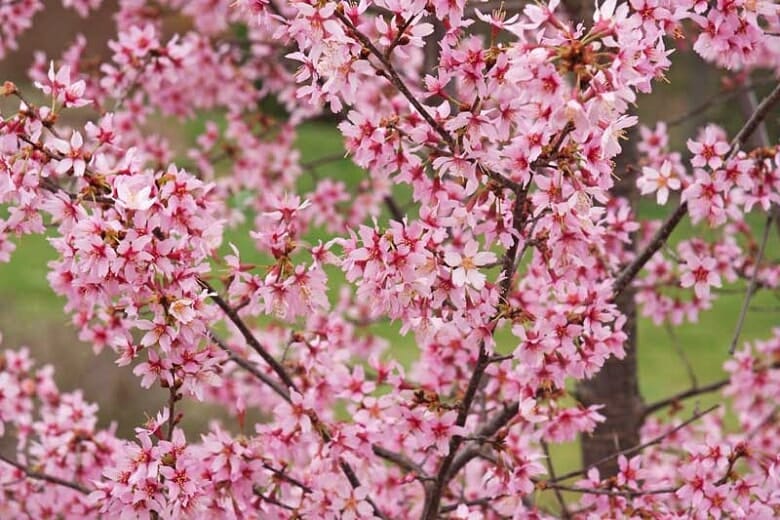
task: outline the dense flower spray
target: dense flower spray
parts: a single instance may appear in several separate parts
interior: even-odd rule
[[[46,233],[58,256],[50,264],[49,281],[83,340],[97,351],[109,348],[144,388],[164,387],[170,403],[127,439],[97,427],[96,406],[55,386],[51,366],[38,367],[25,348],[0,354],[0,432],[15,442],[0,461],[0,518],[454,518],[775,518],[780,515],[779,328],[764,341],[741,345],[726,365],[729,380],[646,406],[641,444],[617,454],[619,474],[602,477],[596,467],[556,476],[547,447],[586,435],[604,418],[599,405],[584,406],[570,390],[572,382],[593,376],[608,358],[625,356],[624,317],[614,299],[632,284],[642,313],[661,325],[691,321],[716,302],[717,288],[743,278],[751,292],[780,287],[780,266],[764,255],[767,236],[755,236],[747,215],[763,214],[771,226],[780,204],[780,149],[775,142],[747,145],[780,96],[780,11],[772,1],[608,0],[579,20],[556,0],[506,10],[465,0],[276,1],[272,0],[120,0],[109,60],[88,67],[83,37],[57,57],[36,56],[29,91],[7,81],[0,93],[14,108],[3,112],[0,129],[0,260],[9,260],[17,235]],[[630,108],[665,75],[685,36],[700,57],[741,77],[760,69],[774,74],[770,92],[733,136],[712,123],[690,137],[684,150],[670,150],[667,123],[640,128],[635,145],[622,140],[639,121]],[[294,147],[298,125],[324,113],[336,114],[346,153],[366,174],[356,187],[335,176],[320,177]],[[238,436],[216,422],[202,435],[184,435],[176,405],[181,398],[220,403],[243,425],[249,409],[263,417]],[[185,119],[220,112],[186,152],[147,130],[148,118],[161,114]],[[43,1],[0,1],[0,55],[12,49]],[[666,222],[639,219],[627,200],[612,195],[616,177],[632,176],[644,196],[673,208]],[[372,323],[387,321],[417,342],[415,361],[404,366],[387,340],[372,333]],[[699,410],[689,417],[660,413],[700,391],[721,391],[730,408]],[[224,230],[246,221],[264,266],[245,262],[256,255],[224,243]],[[709,232],[662,247],[683,218]],[[641,167],[618,172],[614,161],[625,147],[637,145]],[[187,19],[190,30],[171,36],[163,21],[171,12]],[[62,2],[86,17],[100,0]],[[396,186],[406,186],[410,205],[398,205]],[[640,238],[638,254],[626,247],[634,233]],[[311,240],[313,229],[327,234],[327,240]]]

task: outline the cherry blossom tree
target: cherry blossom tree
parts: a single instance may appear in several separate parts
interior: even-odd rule
[[[37,55],[27,86],[5,82],[0,130],[0,260],[10,259],[17,235],[45,234],[57,254],[47,277],[82,341],[98,352],[108,349],[144,388],[163,387],[171,397],[130,439],[97,425],[97,408],[79,391],[58,390],[51,365],[37,365],[27,349],[6,349],[0,357],[0,432],[11,449],[0,454],[1,518],[330,518],[431,519],[566,518],[776,518],[780,513],[780,326],[760,341],[739,341],[753,293],[780,289],[780,265],[765,255],[771,228],[780,218],[780,148],[764,124],[780,100],[780,10],[771,0],[607,0],[602,5],[421,0],[301,1],[255,0],[120,0],[109,58],[97,67],[86,59],[84,37],[57,56]],[[587,390],[593,381],[635,371],[635,311],[663,327],[692,321],[715,304],[723,284],[743,287],[744,300],[725,367],[729,377],[646,404],[631,394],[628,409]],[[692,52],[733,79],[729,92],[746,100],[741,129],[733,135],[711,122],[675,149],[667,122],[641,126],[633,106],[663,80],[675,56]],[[323,116],[343,135],[345,153],[366,175],[357,186],[316,171],[329,157],[305,164],[294,144],[299,126]],[[38,0],[0,0],[0,55],[11,51],[44,3]],[[148,131],[148,120],[160,116],[186,121],[217,115],[186,151]],[[221,404],[236,421],[193,433],[181,429],[181,399]],[[556,472],[549,450],[581,437],[585,464],[576,472]],[[391,338],[375,333],[378,322],[414,339],[415,361],[402,364]],[[639,218],[632,196],[670,209],[663,221]],[[718,391],[725,404],[680,413],[681,402]],[[239,250],[223,236],[245,224],[257,251]],[[617,421],[630,431],[597,448],[589,441]],[[85,18],[101,0],[62,0]],[[669,242],[683,220],[703,232]],[[166,22],[170,16],[185,17],[188,29],[172,35]],[[757,100],[755,78],[763,74],[767,95]],[[411,200],[398,200],[401,185]]]

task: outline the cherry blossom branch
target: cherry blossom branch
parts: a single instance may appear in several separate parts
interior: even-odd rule
[[[339,463],[340,468],[347,478],[353,489],[359,488],[362,484],[356,475],[352,467],[345,461],[341,460]],[[383,520],[388,520],[388,516],[383,513],[376,504],[374,500],[370,496],[366,496],[365,499],[372,508],[375,515]],[[326,442],[330,442],[330,437]]]
[[[621,450],[603,458],[588,466],[559,476],[555,479],[551,479],[548,483],[555,483],[569,479],[578,476],[587,474],[590,469],[595,468],[622,455],[627,456],[640,452],[647,448],[661,443],[664,439],[681,430],[697,420],[719,408],[721,404],[717,404],[708,408],[703,411],[694,413],[690,418],[668,431],[648,441],[627,449]]]
[[[438,515],[442,495],[447,482],[447,477],[457,451],[463,441],[462,437],[455,435],[450,439],[448,452],[442,461],[437,472],[433,485],[426,497],[421,520],[434,520]],[[469,381],[465,395],[458,408],[459,409],[455,424],[460,427],[464,426],[472,403],[483,374],[489,363],[489,357],[486,350],[484,341],[481,341],[476,365]]]
[[[642,251],[618,276],[613,286],[613,297],[615,298],[623,292],[639,273],[644,266],[667,241],[671,234],[688,211],[688,206],[687,202],[682,202],[664,222],[648,244]]]
[[[638,274],[644,266],[667,241],[671,234],[688,211],[687,202],[682,202],[665,221],[641,253],[620,273],[613,286],[613,298],[622,293]],[[731,149],[726,162],[734,157],[741,147],[764,120],[773,106],[780,100],[780,82],[766,98],[764,98],[748,120],[732,140]]]
[[[746,434],[745,438],[749,439],[753,437],[756,433],[767,425],[773,422],[777,419],[778,412],[780,409],[780,405],[776,405],[766,416]]]
[[[379,457],[389,461],[409,473],[415,474],[419,480],[431,480],[423,468],[407,457],[403,455],[384,448],[375,443],[372,447],[373,453]]]
[[[311,161],[300,164],[301,168],[309,173],[315,181],[319,180],[319,176],[316,173],[316,169],[320,166],[338,161],[345,160],[345,156],[342,154],[330,154]],[[392,218],[399,222],[403,222],[404,214],[397,202],[393,197],[391,193],[382,198]]]
[[[723,90],[708,99],[692,109],[678,117],[666,123],[668,127],[673,127],[681,124],[689,119],[698,115],[706,111],[720,103],[726,102],[741,94],[752,90],[757,86],[773,82],[774,78],[755,81],[730,90]]]
[[[341,6],[336,9],[334,14],[350,31],[354,37],[358,39],[365,48],[378,59],[382,66],[387,78],[393,85],[412,105],[422,117],[441,137],[452,149],[455,149],[455,141],[447,130],[437,121],[433,117],[422,105],[418,99],[414,96],[398,74],[390,61],[376,46],[366,35],[359,31],[352,22],[342,11]]]
[[[677,353],[685,368],[692,387],[694,388],[698,387],[698,381],[691,363],[688,357],[682,347],[672,325],[667,320],[664,325],[673,347]]]
[[[773,223],[774,215],[769,211],[766,221],[758,253],[754,261],[753,271],[748,285],[746,289],[744,298],[733,337],[729,349],[729,354],[733,355],[737,347],[747,314],[750,302],[757,289],[757,281],[760,264],[764,256],[767,242],[768,242],[769,232]]]
[[[780,99],[780,83],[765,97],[758,106],[749,119],[733,139],[731,145],[732,147],[728,159],[733,158],[736,154],[741,146],[745,143],[756,130],[761,125],[768,115],[770,111]]]
[[[334,153],[336,154],[326,155],[300,164],[301,168],[305,170],[310,170],[315,169],[321,166],[336,162],[345,160],[344,154]]]
[[[393,219],[399,222],[403,222],[404,217],[404,213],[398,205],[397,201],[390,195],[386,195],[383,199],[385,204]]]
[[[276,499],[264,494],[262,489],[258,486],[253,486],[252,490],[253,490],[254,495],[261,499],[263,501],[289,511],[295,511],[294,507],[287,504],[281,502]]]
[[[642,412],[640,419],[643,421],[646,417],[655,412],[668,406],[671,406],[684,400],[700,395],[717,391],[721,389],[730,383],[731,379],[724,379],[699,387],[694,387],[684,391],[645,406]],[[756,372],[767,369],[776,369],[780,368],[780,360],[765,368],[759,368],[755,370]]]
[[[415,16],[409,16],[402,24],[398,26],[398,33],[393,40],[386,50],[385,56],[388,60],[392,54],[393,50],[401,43],[402,39],[406,32],[408,28],[414,20]]]
[[[208,334],[210,339],[221,349],[228,355],[230,361],[234,362],[242,368],[250,373],[273,390],[277,394],[289,403],[291,402],[289,390],[266,374],[257,369],[251,362],[241,357],[226,345],[223,340],[216,335],[213,331],[209,331]]]
[[[525,198],[530,185],[530,180],[527,186],[515,191],[515,206],[513,210],[513,228],[516,234],[512,244],[507,250],[502,261],[502,270],[500,302],[506,301],[511,290],[511,281],[515,267],[515,262],[523,228],[527,217],[525,210]],[[427,520],[433,520],[438,514],[441,498],[444,488],[453,475],[451,468],[458,450],[464,440],[461,436],[455,435],[450,440],[448,453],[442,461],[438,471],[431,492],[426,497],[422,519]],[[468,384],[465,395],[460,404],[456,425],[462,427],[465,423],[484,372],[491,363],[491,359],[486,349],[485,342],[481,341],[476,365]]]
[[[171,369],[173,381],[169,386],[168,413],[169,413],[168,422],[168,429],[166,437],[166,440],[170,442],[173,437],[174,428],[177,422],[177,419],[175,413],[175,403],[180,397],[178,394],[175,379],[175,375]]]
[[[263,347],[238,314],[216,291],[208,282],[202,279],[198,279],[199,284],[206,289],[209,293],[210,298],[215,302],[230,320],[239,330],[246,341],[263,359],[272,369],[287,387],[297,391],[296,385],[282,365]]]
[[[476,437],[483,438],[489,438],[493,436],[516,416],[519,410],[519,404],[515,401],[505,405],[500,412],[499,412],[476,432]],[[481,454],[481,448],[472,446],[462,451],[454,460],[446,477],[447,481],[451,480],[466,464]]]
[[[382,70],[388,79],[396,88],[412,105],[426,121],[442,138],[452,149],[456,148],[454,139],[439,122],[437,122],[412,93],[403,81],[389,60],[373,43],[369,38],[357,29],[347,16],[343,14],[343,10],[340,5],[333,14],[349,29],[353,36],[357,38],[364,47],[379,60],[383,68]]]
[[[333,14],[350,30],[353,36],[373,55],[378,59],[382,67],[378,69],[415,109],[434,131],[438,133],[454,154],[457,149],[457,144],[452,136],[441,123],[437,121],[411,92],[388,58],[381,52],[365,34],[361,33],[341,10],[340,5]],[[478,169],[484,174],[504,187],[517,192],[522,186],[508,178],[483,166],[478,161],[474,161]]]
[[[80,485],[80,484],[43,473],[34,471],[28,467],[9,458],[1,454],[0,455],[0,461],[4,462],[9,465],[23,472],[27,478],[43,481],[66,487],[84,494],[89,494],[90,490]]]
[[[647,495],[670,494],[676,493],[680,487],[675,487],[645,490],[616,490],[584,488],[575,486],[571,486],[553,483],[547,483],[541,482],[541,489],[551,489],[557,493],[564,491],[585,494],[611,496],[631,498]]]
[[[503,258],[500,302],[505,302],[509,295],[511,288],[512,279],[515,271],[515,264],[519,247],[520,237],[516,236]],[[523,190],[517,192],[512,215],[512,226],[516,233],[520,234],[525,224],[526,214],[525,209],[525,202],[530,184],[530,180],[528,184]]]
[[[313,491],[312,488],[292,477],[285,472],[279,469],[275,468],[269,464],[264,462],[263,467],[273,473],[279,479],[296,486],[306,493],[310,493]]]
[[[531,183],[530,179],[525,186],[515,191],[515,205],[513,209],[513,228],[516,234],[512,244],[507,250],[502,261],[501,290],[499,301],[505,303],[511,290],[513,274],[516,268],[516,259],[522,232],[527,219],[525,202]],[[439,468],[431,493],[427,494],[422,519],[431,520],[436,517],[444,487],[458,472],[453,470],[457,451],[465,439],[456,435],[451,438],[448,451]],[[480,345],[477,362],[460,405],[456,422],[456,426],[464,426],[484,372],[493,361],[486,350],[484,341]],[[567,124],[551,143],[549,155],[555,155],[566,137],[575,128],[571,123]],[[461,456],[456,467],[458,471],[469,461],[480,454],[481,450],[469,450],[467,455]],[[515,403],[514,410],[510,407],[497,417],[508,422],[517,412],[518,408]],[[495,430],[486,429],[484,437],[492,436],[500,427],[499,425]]]
[[[297,391],[297,387],[285,369],[260,343],[252,333],[242,319],[235,311],[214,289],[206,280],[198,279],[201,286],[207,290],[211,299],[218,305],[239,330],[247,342],[271,367],[287,387]],[[345,460],[339,460],[339,466],[353,488],[361,487],[361,483],[353,469]],[[332,441],[332,437],[316,416],[312,419],[317,425],[317,430],[324,442],[328,443]],[[371,497],[366,497],[366,501],[371,505],[376,516],[386,520],[388,518],[378,507]]]

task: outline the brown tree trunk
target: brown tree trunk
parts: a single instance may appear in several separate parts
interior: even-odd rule
[[[600,404],[604,406],[600,411],[606,420],[599,424],[592,434],[581,436],[581,458],[585,468],[619,451],[639,444],[643,401],[639,391],[637,357],[637,328],[635,290],[628,286],[616,300],[617,307],[627,318],[623,328],[628,337],[624,347],[626,354],[623,359],[609,358],[601,370],[591,379],[579,382],[577,386],[578,397],[584,405]],[[623,151],[616,161],[615,173],[620,177],[611,191],[612,196],[626,198],[635,209],[638,198],[635,175],[636,153],[634,146],[634,132],[629,132],[629,138],[623,145]],[[588,25],[592,23],[595,3],[585,0],[563,0],[563,6],[572,20],[581,21]],[[618,463],[615,457],[597,466],[602,478],[613,476],[618,472]],[[636,251],[636,240],[632,235],[629,250]]]
[[[637,324],[635,292],[629,285],[616,300],[617,306],[627,319],[623,328],[628,337],[625,346],[626,355],[623,359],[609,358],[603,368],[592,378],[579,383],[577,389],[580,400],[586,405],[597,404],[605,405],[599,412],[607,419],[598,425],[593,434],[581,436],[581,453],[583,465],[587,467],[619,451],[640,444],[639,432],[643,403],[639,390],[637,364]],[[626,198],[635,209],[638,198],[634,166],[637,162],[633,139],[629,139],[623,146],[623,152],[616,161],[616,172],[620,177],[611,191],[613,196]],[[619,469],[616,457],[598,466],[602,478],[615,475]],[[636,248],[635,236],[629,246],[632,251]]]

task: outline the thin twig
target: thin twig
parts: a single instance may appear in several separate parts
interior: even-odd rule
[[[385,204],[393,219],[399,222],[403,222],[404,215],[398,204],[391,194],[387,194],[383,199]]]
[[[748,285],[740,312],[735,331],[729,349],[729,354],[733,355],[737,347],[747,314],[751,299],[756,290],[760,263],[763,258],[768,240],[769,232],[773,222],[774,216],[769,212],[765,225],[758,253],[754,261],[754,268]]]
[[[613,286],[613,299],[621,294],[634,279],[645,265],[666,242],[674,230],[688,211],[688,206],[687,202],[682,202],[667,218],[649,243],[635,259],[634,261],[621,271]]]
[[[582,475],[586,474],[591,469],[597,467],[622,455],[627,456],[637,453],[647,448],[660,443],[666,438],[689,425],[704,416],[719,408],[719,403],[708,408],[703,411],[694,413],[692,417],[666,432],[646,442],[633,447],[618,451],[597,461],[596,462],[578,470],[573,471],[557,477],[547,482],[551,483],[558,482]]]
[[[780,410],[780,405],[776,405],[768,415],[763,419],[745,435],[745,439],[750,439],[760,430],[764,427],[773,422],[777,419],[778,410]]]
[[[23,472],[27,478],[35,480],[43,481],[66,487],[86,495],[90,493],[90,490],[80,485],[80,484],[43,473],[34,471],[26,466],[0,454],[0,461],[4,462]]]
[[[774,81],[774,79],[767,79],[767,80],[752,82],[730,90],[723,90],[714,95],[710,98],[687,112],[678,117],[667,122],[667,127],[673,127],[683,123],[689,119],[702,113],[722,102],[726,102],[739,95],[751,90],[756,86]]]
[[[523,228],[526,222],[525,199],[531,183],[515,191],[515,206],[513,210],[513,228],[516,233],[512,244],[506,251],[502,262],[501,287],[499,301],[506,302],[512,287],[511,283],[516,264],[515,265]],[[434,520],[438,515],[442,494],[448,482],[454,475],[451,470],[459,448],[464,441],[462,437],[455,435],[450,440],[448,453],[442,461],[437,472],[435,480],[430,492],[426,496],[422,518],[426,520]],[[487,352],[485,342],[481,341],[476,365],[469,380],[464,396],[460,404],[456,422],[456,426],[464,426],[484,373],[490,363],[491,356]],[[566,129],[560,133],[566,133]]]
[[[408,101],[428,124],[442,139],[447,145],[453,154],[457,153],[458,148],[455,140],[439,121],[437,121],[410,90],[387,57],[373,43],[368,37],[357,29],[347,16],[337,9],[334,14],[349,30],[351,34],[363,45],[368,52],[376,57],[382,67],[376,70],[384,75],[390,82]],[[502,186],[516,192],[522,188],[520,184],[486,167],[477,161],[472,161],[478,170]]]
[[[329,155],[326,155],[310,161],[301,163],[300,165],[302,169],[308,170],[315,169],[323,165],[335,162],[347,160],[344,154],[333,154]]]
[[[197,280],[208,292],[210,297],[220,308],[230,320],[239,330],[246,341],[263,359],[279,377],[286,386],[297,391],[297,387],[285,369],[268,351],[257,339],[234,309],[226,302],[208,282],[202,279]]]
[[[578,487],[559,484],[542,482],[542,489],[550,488],[558,494],[562,491],[594,495],[617,496],[631,498],[647,495],[668,494],[672,494],[677,492],[680,487],[675,487],[646,490],[618,490],[596,489]]]
[[[289,392],[285,387],[266,374],[257,369],[251,362],[241,357],[226,345],[223,340],[216,335],[213,331],[209,331],[208,334],[210,339],[221,349],[226,352],[230,360],[244,369],[268,386],[277,394],[287,402],[291,402]]]
[[[542,440],[541,439],[540,444],[544,452],[546,459],[546,463],[551,481],[556,481],[556,474],[550,454],[549,447],[546,441]],[[561,509],[562,518],[567,519],[571,517],[565,501],[562,495],[560,487],[555,485],[550,486],[553,490],[557,501]]]
[[[295,511],[296,508],[287,504],[285,504],[270,496],[264,494],[262,489],[258,486],[253,486],[253,492],[255,496],[268,503],[275,506],[280,507],[286,510],[291,511]]]
[[[481,438],[490,438],[495,434],[515,417],[519,410],[519,406],[517,401],[504,405],[501,410],[490,420],[486,423],[476,432],[475,436]],[[451,480],[468,462],[481,455],[481,450],[479,446],[472,446],[465,449],[455,457],[446,478],[447,481]]]
[[[398,28],[398,33],[388,47],[385,53],[385,57],[389,59],[394,49],[400,44],[402,39],[411,23],[415,20],[416,16],[409,16]]]
[[[271,367],[287,387],[297,391],[297,388],[285,369],[258,341],[241,318],[235,311],[214,289],[207,281],[201,279],[197,280],[209,293],[210,298],[218,305],[239,330],[247,342]],[[339,459],[339,466],[353,488],[361,487],[361,483],[352,467],[344,459]],[[318,423],[316,429],[325,443],[329,443],[333,440],[331,435],[315,415],[312,419]],[[379,508],[371,497],[366,497],[366,501],[372,506],[375,515],[384,520],[388,518]]]
[[[421,480],[430,480],[431,477],[428,476],[422,467],[407,457],[399,453],[392,451],[375,444],[372,447],[373,453],[379,457],[391,462],[408,473],[413,473]]]
[[[641,415],[641,420],[643,420],[648,416],[653,413],[668,406],[672,406],[681,401],[700,395],[717,391],[728,385],[731,379],[723,379],[704,386],[692,388],[678,393],[645,406]],[[780,360],[766,367],[760,367],[753,370],[756,372],[772,369],[776,369],[780,368]]]
[[[667,320],[664,324],[668,335],[673,346],[686,369],[687,374],[692,386],[694,389],[698,387],[698,381],[692,365],[679,340],[671,324]]]
[[[171,374],[173,381],[169,386],[168,413],[169,413],[168,424],[168,428],[166,440],[170,442],[173,437],[174,428],[177,421],[175,415],[175,404],[178,398],[177,388],[175,382],[175,372],[171,369]]]
[[[264,462],[263,465],[264,468],[270,471],[279,479],[294,485],[298,487],[306,493],[310,493],[313,491],[312,488],[304,484],[297,479],[289,475],[283,471],[273,467],[268,463]]]
[[[773,107],[780,99],[780,84],[778,84],[769,95],[765,97],[742,128],[740,130],[732,141],[731,146],[731,151],[727,159],[727,161],[735,156],[739,149],[750,137],[763,122],[766,118]]]

